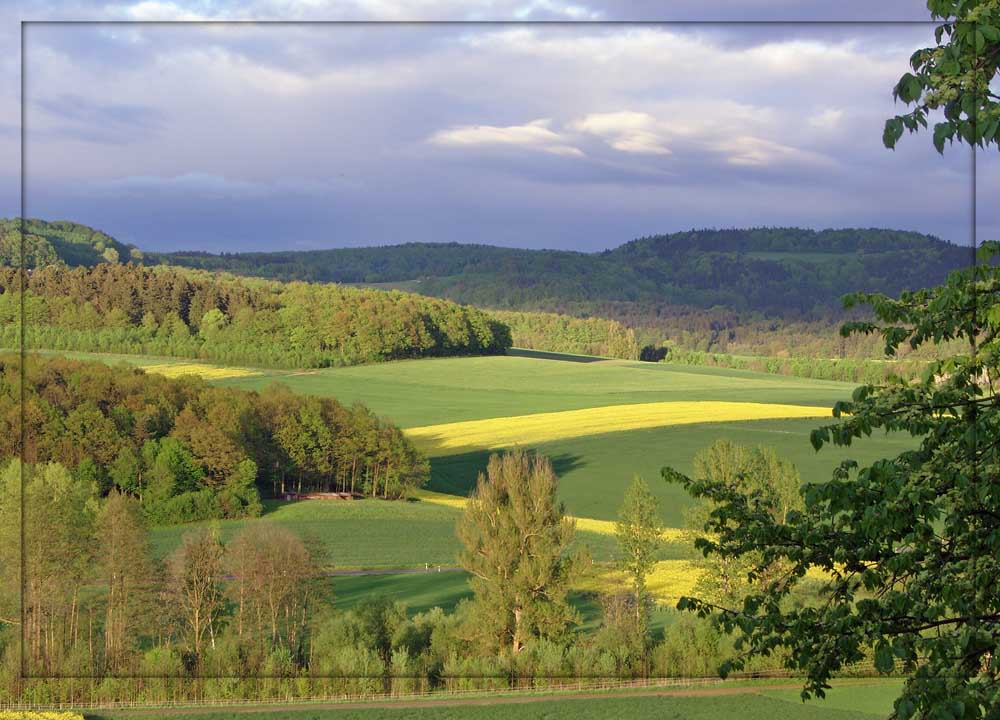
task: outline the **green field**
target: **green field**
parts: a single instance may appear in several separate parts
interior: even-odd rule
[[[258,390],[277,380],[304,394],[333,397],[347,404],[359,400],[404,428],[498,417],[633,403],[696,400],[710,400],[832,406],[835,401],[849,398],[853,386],[847,383],[782,376],[728,369],[610,360],[586,362],[563,361],[524,356],[497,356],[416,360],[317,370],[293,371],[265,370],[259,376],[222,379],[217,384]],[[172,363],[187,364],[191,361],[177,359],[79,353],[60,353],[71,357],[144,365]]]
[[[336,397],[343,402],[359,400],[404,428],[507,416],[624,404],[684,400],[713,400],[832,406],[836,400],[850,398],[851,385],[840,383],[713,368],[704,368],[612,360],[588,363],[510,356],[432,359],[320,370],[282,376],[280,380],[299,393]],[[220,380],[222,385],[260,389],[274,380],[271,376]]]
[[[404,602],[412,615],[438,607],[450,612],[460,600],[473,597],[466,572],[431,571],[406,574],[398,573],[382,575],[337,576],[333,579],[336,608],[350,609],[363,600],[375,596],[386,596]],[[593,593],[570,592],[570,602],[579,613],[581,622],[576,627],[577,632],[586,633],[598,629],[601,619],[601,609],[597,598]],[[680,613],[671,608],[659,607],[652,612],[650,628],[655,635],[671,623]]]
[[[500,699],[421,707],[418,701],[406,707],[385,707],[293,710],[252,712],[252,716],[264,720],[287,718],[291,720],[477,720],[502,716],[507,720],[582,720],[615,718],[685,720],[716,720],[722,717],[737,717],[743,720],[868,720],[889,715],[898,685],[886,682],[873,687],[849,687],[842,690],[854,700],[840,704],[832,699],[839,694],[836,689],[831,693],[831,700],[803,703],[790,697],[798,691],[780,691],[748,688],[746,692],[696,696],[674,695],[646,696],[570,696],[558,699],[505,701]],[[236,711],[183,714],[189,720],[221,720],[244,716]],[[102,715],[88,715],[89,718],[119,718],[138,717],[125,712]],[[143,717],[169,718],[179,716],[165,712],[160,715],[143,714]]]
[[[779,454],[795,463],[805,481],[821,482],[827,479],[840,461],[849,457],[865,463],[911,447],[912,441],[904,437],[874,437],[847,449],[827,447],[816,453],[809,442],[809,433],[819,422],[806,420],[766,420],[656,428],[568,439],[539,445],[536,449],[550,457],[560,478],[560,494],[569,512],[580,517],[614,520],[626,487],[634,475],[644,476],[660,500],[662,517],[667,527],[683,526],[683,510],[691,504],[682,486],[665,484],[659,477],[663,465],[671,465],[686,473],[692,472],[692,460],[697,452],[721,437],[752,445],[762,444],[774,447]],[[474,486],[476,475],[485,468],[488,451],[432,459],[431,490],[464,495]]]
[[[357,400],[408,428],[476,420],[496,421],[498,428],[517,424],[511,416],[638,404],[702,401],[742,402],[827,407],[851,394],[850,384],[739,371],[622,361],[578,361],[528,355],[434,359],[296,372],[267,370],[224,378],[222,369],[171,358],[77,355],[115,362],[160,366],[158,372],[183,373],[186,366],[206,374],[216,384],[259,390],[278,379],[300,393],[336,397],[345,404]],[[696,453],[723,436],[741,443],[770,445],[797,465],[805,481],[823,482],[840,461],[848,456],[863,463],[898,453],[912,444],[908,437],[872,437],[847,450],[827,447],[817,454],[809,444],[809,431],[827,421],[821,418],[737,420],[615,431],[611,421],[607,432],[538,443],[530,447],[550,457],[560,479],[560,495],[569,513],[583,519],[614,520],[627,483],[637,474],[645,477],[660,500],[665,526],[683,527],[683,514],[690,501],[681,487],[664,484],[659,471],[667,464],[689,473]],[[396,502],[357,500],[349,502],[269,503],[263,522],[277,522],[304,536],[313,535],[326,546],[333,568],[422,568],[426,565],[454,566],[458,544],[453,531],[460,509],[424,501]],[[487,450],[431,458],[430,490],[466,496],[489,459]],[[586,545],[597,562],[611,560],[616,554],[613,534],[578,530],[578,543]],[[174,548],[189,525],[154,529],[153,542],[160,556]],[[426,605],[418,581],[398,579],[415,609]],[[662,549],[660,560],[681,560],[690,556],[690,548],[675,542]],[[439,604],[454,603],[450,579],[432,593]],[[241,520],[217,523],[224,540],[243,526]],[[334,584],[339,588],[351,585],[343,576]]]
[[[347,501],[311,501],[295,502],[265,501],[265,513],[260,521],[277,523],[306,538],[312,537],[324,544],[334,569],[375,568],[421,568],[426,563],[431,565],[454,566],[459,544],[453,531],[460,513],[458,509],[424,501],[401,502],[366,499]],[[159,557],[165,556],[179,545],[183,534],[200,525],[218,528],[222,541],[227,541],[246,525],[245,520],[223,520],[152,528],[153,552]],[[586,545],[596,560],[610,560],[614,555],[615,541],[612,535],[577,530],[577,542]],[[689,551],[686,547],[674,543],[664,545],[659,559],[680,559],[688,557]]]

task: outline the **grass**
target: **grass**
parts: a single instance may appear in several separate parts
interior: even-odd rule
[[[486,466],[491,446],[518,444],[549,456],[560,479],[559,495],[569,513],[578,518],[577,537],[599,563],[615,557],[614,523],[624,490],[635,474],[645,477],[660,502],[663,524],[674,529],[661,553],[654,585],[658,595],[667,601],[688,590],[693,582],[690,547],[681,542],[676,529],[684,526],[684,511],[692,502],[682,487],[661,481],[660,468],[668,465],[690,474],[695,454],[721,437],[751,445],[766,444],[797,465],[806,482],[824,482],[842,459],[850,457],[864,464],[912,447],[909,438],[878,437],[862,441],[855,448],[813,451],[808,436],[834,401],[849,397],[852,385],[723,369],[605,360],[582,362],[527,356],[445,358],[309,371],[258,371],[159,358],[75,354],[111,362],[126,361],[174,374],[198,369],[216,384],[259,389],[278,379],[300,393],[335,396],[343,402],[361,400],[380,413],[394,418],[432,452],[430,491],[420,502],[353,501],[346,503],[269,503],[263,522],[275,522],[324,543],[335,568],[417,568],[454,565],[459,546],[453,530],[463,501]],[[363,580],[339,578],[335,584],[347,593],[372,581],[412,593],[414,607],[424,607],[430,594],[444,604],[456,602],[456,576],[433,573],[442,584],[440,592],[420,586],[432,578]],[[188,525],[153,530],[154,549],[162,556],[177,546]],[[225,541],[244,525],[240,520],[215,523]],[[606,587],[614,578],[593,581]]]
[[[472,597],[466,572],[438,572],[432,569],[428,572],[404,574],[338,576],[333,579],[336,607],[340,609],[351,609],[364,599],[378,595],[383,595],[406,603],[410,615],[424,612],[438,606],[450,613],[460,600]],[[580,585],[569,596],[570,604],[580,613],[580,622],[576,627],[576,632],[585,633],[596,631],[601,623],[601,610],[594,588]],[[661,631],[677,617],[679,611],[661,607],[653,611],[650,626],[654,635]]]
[[[605,433],[612,427],[617,432],[669,426],[768,419],[807,418],[830,417],[830,408],[754,402],[692,401],[671,401],[607,406],[549,413],[538,413],[410,428],[405,433],[430,457],[459,454],[476,450],[527,445]]]
[[[454,566],[458,543],[454,535],[454,526],[458,510],[430,503],[369,500],[346,501],[267,502],[267,511],[260,521],[278,523],[304,537],[313,536],[324,545],[335,568],[377,568],[422,567],[426,564]],[[206,524],[218,527],[222,540],[226,541],[244,527],[246,520],[228,520],[211,523],[198,523],[154,528],[151,532],[154,552],[162,557],[178,546],[182,535],[197,525]]]
[[[272,522],[286,527],[304,538],[314,538],[324,546],[334,569],[422,568],[426,565],[454,567],[460,546],[454,531],[461,509],[427,501],[406,502],[366,499],[349,501],[310,501],[292,502],[266,501],[264,516],[259,521],[227,520],[158,527],[151,529],[152,550],[159,557],[164,557],[180,545],[183,534],[202,524],[217,528],[223,542],[228,541],[250,522]],[[610,561],[616,553],[616,541],[604,525],[598,530],[578,528],[575,542],[586,546],[596,561]],[[686,559],[692,551],[675,537],[661,550],[660,559],[667,560]]]
[[[742,371],[611,360],[585,363],[510,356],[418,360],[220,380],[222,385],[259,389],[278,379],[296,392],[321,396],[333,396],[346,403],[361,400],[378,413],[407,428],[457,422],[627,404],[678,401],[756,402],[831,407],[834,401],[850,397],[851,384],[779,376]]]
[[[685,473],[693,473],[693,459],[696,453],[720,438],[751,445],[773,446],[779,455],[793,462],[806,482],[822,482],[830,478],[834,468],[845,458],[853,458],[864,464],[882,457],[892,456],[913,446],[910,438],[898,436],[874,436],[846,449],[827,446],[817,453],[809,443],[809,432],[822,423],[814,419],[798,419],[684,425],[605,434],[541,443],[532,447],[550,458],[560,479],[559,494],[570,513],[578,517],[613,522],[625,490],[635,475],[644,477],[659,500],[662,519],[667,527],[679,528],[684,526],[683,512],[692,502],[682,486],[667,484],[660,479],[660,469],[667,464]],[[443,493],[466,495],[474,487],[477,475],[485,470],[489,451],[479,451],[431,459],[432,477],[428,488]]]
[[[221,385],[260,388],[278,379],[299,392],[335,396],[346,402],[358,400],[409,427],[639,403],[684,402],[740,402],[827,407],[851,394],[851,384],[731,370],[621,361],[575,362],[509,356],[433,359],[301,372],[267,371],[265,375],[214,380]],[[816,454],[809,443],[809,431],[826,421],[814,418],[677,425],[533,442],[530,446],[550,457],[560,477],[560,496],[572,515],[613,522],[624,490],[635,474],[646,478],[660,501],[663,520],[670,528],[683,526],[683,510],[690,502],[683,488],[659,481],[661,467],[669,465],[690,473],[694,454],[721,437],[748,444],[767,444],[797,465],[805,481],[823,482],[842,459],[852,457],[863,463],[912,447],[908,438],[876,436],[846,450],[828,447]],[[481,450],[432,459],[431,490],[466,495],[487,463],[488,452]],[[137,364],[167,364],[169,359],[77,354],[110,362],[128,361]],[[617,426],[614,417],[604,420],[610,429]]]
[[[254,712],[253,716],[262,720],[285,718],[294,720],[477,720],[501,716],[508,720],[584,720],[614,718],[681,720],[717,720],[729,717],[745,720],[870,720],[877,715],[864,711],[834,708],[821,702],[796,704],[762,694],[749,687],[745,692],[713,696],[687,697],[682,695],[642,696],[582,696],[525,702],[481,701],[474,704],[469,703],[420,707],[418,702],[408,707],[385,707],[295,710]],[[183,715],[188,720],[221,720],[242,716],[236,713],[219,711]],[[98,716],[104,718],[125,718],[131,716],[126,712]],[[161,715],[148,717],[173,717],[169,712]],[[890,710],[882,710],[881,714],[886,716]]]
[[[886,717],[893,708],[893,703],[902,689],[902,680],[887,680],[877,684],[861,686],[838,687],[835,683],[833,689],[827,691],[827,697],[819,702],[823,707],[838,710],[852,710]],[[802,703],[799,691],[772,689],[760,691],[763,695],[796,704]]]

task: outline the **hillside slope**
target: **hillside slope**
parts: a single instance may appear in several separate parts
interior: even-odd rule
[[[31,268],[57,264],[73,266],[89,266],[104,262],[116,263],[142,259],[142,253],[132,246],[123,244],[107,234],[84,225],[66,221],[47,221],[36,219],[26,219],[24,229],[24,243],[25,265]],[[0,265],[18,265],[21,261],[20,235],[17,219],[0,218]]]
[[[612,250],[593,254],[565,251],[513,249],[480,245],[412,243],[394,246],[293,252],[224,254],[190,253],[157,254],[150,261],[287,280],[298,279],[352,283],[404,283],[409,290],[491,308],[532,309],[624,317],[637,305],[651,312],[666,306],[720,307],[780,315],[825,315],[837,311],[840,297],[849,290],[880,291],[892,294],[941,282],[948,272],[969,262],[969,250],[919,233],[877,229],[810,230],[795,228],[761,228],[744,230],[701,230],[640,238]]]

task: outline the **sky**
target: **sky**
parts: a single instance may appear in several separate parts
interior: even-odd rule
[[[7,5],[0,12],[0,42],[18,48],[19,20],[117,20],[125,24],[24,25],[25,212],[28,216],[79,221],[149,250],[280,250],[372,245],[412,241],[465,242],[596,251],[647,235],[706,227],[889,227],[923,232],[967,244],[972,234],[972,151],[957,145],[939,157],[927,136],[905,137],[893,153],[881,147],[882,123],[901,109],[890,92],[914,49],[933,43],[931,24],[812,24],[808,21],[928,20],[921,0],[874,2],[674,2],[666,13],[651,1],[511,0],[481,3],[435,0],[152,2],[38,2]],[[5,52],[0,60],[0,216],[18,214],[20,133],[19,56]],[[1000,173],[995,154],[978,158],[978,237],[1000,237],[1000,215],[994,208]],[[149,24],[135,20],[392,20],[367,24]],[[789,20],[794,24],[682,23],[680,21]],[[661,20],[673,23],[572,24],[580,21]],[[458,25],[421,24],[421,20],[464,20]]]

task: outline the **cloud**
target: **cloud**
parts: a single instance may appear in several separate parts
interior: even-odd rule
[[[762,138],[746,135],[714,142],[715,149],[724,154],[727,162],[733,165],[753,167],[763,167],[789,163],[818,166],[830,166],[834,164],[831,159],[818,153],[800,149]]]
[[[764,224],[901,226],[964,239],[967,155],[955,151],[938,158],[925,135],[912,138],[891,155],[880,146],[883,117],[897,112],[889,92],[914,48],[934,41],[929,27],[813,26],[430,25],[428,24],[33,26],[28,33],[28,204],[35,216],[78,218],[151,248],[179,243],[221,249],[281,247],[306,238],[316,246],[361,245],[409,240],[461,240],[597,249],[640,235],[701,226]],[[498,18],[566,19],[576,6],[610,19],[663,16],[666,11],[646,0],[491,0],[473,5],[447,0],[347,0],[343,2],[272,0],[163,0],[116,4],[98,13],[77,1],[59,5],[60,16],[196,14],[227,17],[339,19]],[[0,189],[18,166],[16,133],[0,131]],[[0,125],[17,126],[17,96],[0,103]],[[680,0],[669,12],[696,16],[709,11],[690,0]],[[741,14],[743,3],[762,9],[764,0],[723,0],[728,13]],[[777,0],[785,13],[806,12],[789,0]]]
[[[436,132],[429,138],[429,142],[437,145],[459,147],[486,146],[503,146],[523,148],[558,155],[582,157],[584,152],[568,143],[564,137],[549,128],[552,122],[550,118],[540,118],[521,125],[506,126],[476,125],[466,125]]]
[[[824,130],[833,130],[839,126],[844,116],[844,110],[840,109],[828,108],[821,112],[812,116],[808,119],[808,123],[812,127]]]
[[[596,135],[605,139],[610,146],[617,150],[630,153],[658,155],[669,155],[672,151],[667,147],[662,125],[651,114],[640,112],[620,111],[608,113],[593,113],[573,122],[572,126],[579,131]]]

